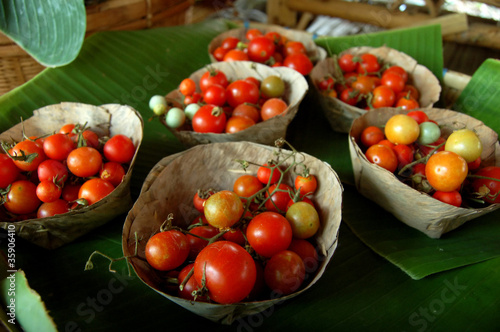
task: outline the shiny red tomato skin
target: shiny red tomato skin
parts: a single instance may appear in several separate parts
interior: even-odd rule
[[[489,194],[483,199],[489,203],[500,203],[500,195],[498,194],[500,190],[500,166],[488,166],[478,170],[474,175],[482,176],[494,179],[497,179],[497,181],[489,179],[484,179],[476,178],[472,179],[472,185],[474,192],[480,192],[484,193],[485,191]]]
[[[66,166],[62,162],[55,160],[51,159],[47,159],[40,164],[37,169],[37,173],[39,181],[50,180],[55,180],[59,182],[64,183],[68,178],[68,170]]]
[[[221,133],[225,130],[226,124],[227,119],[225,114],[221,108],[214,105],[207,104],[201,107],[195,114],[192,120],[192,124],[194,132],[205,133]]]
[[[44,153],[48,158],[60,161],[65,160],[70,152],[75,148],[75,144],[71,138],[68,135],[60,133],[56,133],[49,136],[44,139],[43,145]]]
[[[281,213],[285,212],[289,201],[292,199],[290,193],[292,191],[292,187],[284,183],[276,184],[271,185],[266,193],[266,198],[269,197],[269,198],[265,203],[265,207],[268,211],[272,211]]]
[[[178,291],[177,295],[181,298],[187,299],[187,300],[191,301],[204,302],[208,302],[209,300],[207,296],[193,296],[192,292],[202,288],[198,283],[192,274],[189,279],[184,283],[182,290],[178,286],[177,291]],[[179,285],[184,282],[184,280],[192,269],[194,268],[194,263],[190,263],[183,268],[179,273],[178,277]]]
[[[170,230],[154,234],[148,241],[145,248],[145,256],[148,263],[155,269],[161,271],[168,271],[177,268],[185,262],[189,254],[189,244],[186,235],[179,231],[175,230]]]
[[[297,191],[300,191],[300,194],[302,197],[307,195],[311,195],[315,193],[318,185],[317,179],[315,175],[309,174],[308,176],[304,176],[300,175],[296,176],[294,183],[294,186]]]
[[[264,184],[273,184],[279,181],[280,177],[281,179],[282,172],[280,167],[275,165],[270,165],[266,163],[265,163],[257,169],[257,179]]]
[[[50,202],[46,203],[42,203],[39,207],[37,211],[37,218],[42,218],[55,216],[56,215],[65,213],[69,211],[69,206],[67,201],[62,199],[57,199],[57,200]]]
[[[434,198],[444,203],[445,203],[458,207],[460,207],[462,203],[462,198],[461,194],[457,191],[444,192],[440,191],[436,191],[432,196]]]
[[[256,253],[264,257],[270,257],[279,252],[288,248],[292,239],[292,229],[287,219],[277,212],[265,211],[255,216],[249,223],[246,230],[246,236],[249,243]]]
[[[239,196],[243,198],[247,198],[253,195],[262,190],[264,186],[256,176],[250,174],[246,174],[241,176],[236,179],[233,185],[233,191]]]
[[[12,213],[21,215],[31,213],[37,210],[37,209],[41,203],[36,194],[36,184],[28,180],[19,180],[12,183],[9,191],[6,195],[6,200],[3,205],[6,210]]]
[[[226,88],[229,83],[227,77],[223,71],[215,69],[210,69],[212,70],[207,70],[200,78],[199,82],[199,86],[202,93],[209,87],[214,84],[218,84],[225,88]]]
[[[114,190],[114,186],[109,182],[100,178],[91,178],[82,184],[79,190],[78,199],[82,198],[86,199],[89,205],[91,205],[97,202],[102,199],[108,195]]]
[[[305,278],[305,266],[300,256],[295,252],[288,250],[284,250],[272,256],[267,263],[264,269],[264,276],[267,286],[273,291],[281,295],[288,295],[298,290],[302,284]]]
[[[307,75],[312,71],[313,67],[313,65],[311,61],[308,56],[302,53],[296,53],[288,56],[284,58],[283,65],[286,67],[291,68],[303,75]]]
[[[312,243],[305,239],[293,239],[288,249],[289,250],[294,252],[298,254],[302,259],[304,263],[306,269],[306,273],[312,273],[316,271],[319,265],[319,257],[318,253],[316,249]]]
[[[123,164],[127,164],[131,162],[135,153],[136,148],[131,138],[122,134],[118,134],[113,136],[104,144],[103,151],[104,156],[107,160]]]
[[[263,63],[270,59],[270,58],[275,52],[276,47],[273,40],[265,36],[260,36],[251,40],[248,44],[248,55],[251,61],[260,62],[258,63]]]
[[[199,285],[202,281],[205,275],[206,281],[206,285],[210,299],[220,304],[228,304],[240,302],[248,296],[253,289],[256,279],[256,268],[255,263],[251,255],[243,248],[237,244],[229,241],[217,241],[205,247],[198,255],[194,263],[194,276]]]
[[[0,188],[6,189],[8,186],[10,184],[16,180],[20,173],[19,168],[15,164],[13,160],[6,154],[0,154]]]
[[[13,148],[8,151],[11,156],[22,156],[23,151],[26,156],[30,155],[37,156],[32,160],[28,161],[24,160],[13,160],[15,164],[20,170],[25,171],[33,171],[37,169],[38,165],[46,159],[45,152],[44,154],[43,148],[33,141],[29,140],[23,140],[25,141],[18,142]]]
[[[81,147],[71,151],[66,160],[67,167],[71,173],[79,177],[89,177],[93,176],[98,173],[101,168],[102,164],[102,156],[100,152],[94,148],[88,147]]]
[[[358,64],[359,63],[354,61],[355,56],[352,54],[346,53],[339,57],[338,62],[339,65],[343,72],[347,73],[348,72],[352,72],[357,71]]]
[[[192,228],[188,232],[195,235],[186,234],[190,249],[188,257],[193,260],[194,260],[201,250],[208,244],[208,240],[200,239],[197,235],[206,239],[209,239],[215,236],[219,233],[218,229],[212,226],[208,225],[203,225]]]
[[[369,147],[365,154],[365,155],[369,161],[391,172],[393,172],[397,169],[398,165],[398,160],[396,155],[393,150],[389,147],[385,145],[380,144],[376,144]]]
[[[254,84],[243,79],[241,80],[237,80],[229,84],[226,89],[227,95],[227,102],[230,106],[235,107],[243,103],[258,104],[260,96],[260,91],[258,87]]]

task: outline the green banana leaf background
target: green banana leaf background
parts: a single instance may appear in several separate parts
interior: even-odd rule
[[[125,261],[114,262],[115,273],[109,272],[109,261],[99,256],[93,259],[94,269],[83,271],[89,256],[96,250],[116,258],[122,257],[121,234],[125,215],[67,245],[51,251],[40,248],[21,239],[16,240],[16,268],[23,270],[30,287],[40,295],[50,316],[60,331],[135,331],[160,330],[191,331],[197,329],[224,331],[349,331],[496,331],[500,326],[498,315],[500,311],[500,251],[498,238],[500,213],[496,212],[466,224],[442,239],[432,240],[417,231],[408,228],[357,192],[352,185],[353,177],[346,135],[332,131],[313,97],[307,94],[296,117],[289,127],[287,139],[294,147],[317,157],[332,165],[344,183],[343,216],[338,247],[323,276],[311,289],[297,297],[227,326],[208,321],[171,302],[146,286],[135,274],[129,276]],[[32,115],[34,109],[64,101],[73,101],[92,104],[121,103],[131,105],[141,113],[145,121],[144,137],[134,169],[131,189],[134,199],[138,195],[143,181],[153,166],[164,157],[183,150],[183,146],[153,116],[148,107],[149,98],[156,94],[165,94],[177,87],[180,81],[194,71],[210,63],[206,47],[211,39],[234,26],[223,20],[212,20],[190,25],[140,31],[102,32],[87,38],[77,59],[62,68],[48,69],[28,83],[0,97],[0,132]],[[498,129],[498,116],[489,118],[487,124]],[[443,67],[439,52],[435,57],[434,68]],[[387,38],[406,42],[398,32]],[[6,235],[0,236],[3,251],[6,247]],[[335,44],[334,38],[323,41]],[[44,319],[37,315],[31,319]]]

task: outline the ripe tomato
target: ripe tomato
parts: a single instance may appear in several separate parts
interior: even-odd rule
[[[265,36],[259,36],[252,39],[248,44],[247,48],[249,59],[252,61],[262,63],[266,62],[275,52],[276,47],[274,42],[272,39]]]
[[[20,170],[25,171],[33,171],[37,169],[38,165],[46,159],[46,157],[43,148],[33,141],[29,140],[26,140],[19,142],[11,149],[9,151],[10,156],[15,157],[13,160],[15,164]]]
[[[347,53],[345,53],[338,58],[338,62],[339,66],[343,72],[352,72],[357,71],[358,63],[357,61],[353,61],[355,60],[355,56],[351,54]]]
[[[62,199],[56,199],[55,201],[44,203],[42,203],[39,207],[37,211],[37,218],[42,218],[54,216],[56,215],[65,213],[69,211],[69,206],[67,201]]]
[[[50,180],[46,180],[39,182],[36,188],[36,194],[40,201],[45,202],[43,203],[51,202],[55,201],[61,197],[62,189],[62,188],[52,181]]]
[[[401,168],[410,163],[414,160],[414,149],[408,145],[401,144],[397,144],[392,148],[396,155],[398,160],[398,168]]]
[[[246,174],[241,176],[236,179],[233,185],[233,190],[239,197],[247,198],[255,194],[263,189],[263,185],[255,175]]]
[[[226,89],[227,95],[227,101],[230,106],[235,107],[243,103],[257,104],[259,100],[260,96],[259,89],[256,85],[242,79],[243,80],[237,80],[229,84]]]
[[[226,116],[222,108],[212,105],[208,104],[201,107],[194,115],[192,121],[192,127],[195,132],[206,133],[221,133],[225,130],[226,124]]]
[[[219,233],[218,229],[212,226],[208,225],[201,225],[203,226],[198,226],[191,229],[189,231],[190,234],[186,234],[188,242],[189,248],[189,253],[188,257],[193,260],[194,260],[201,250],[207,246],[209,242],[209,239],[215,236]]]
[[[249,57],[247,53],[245,51],[238,49],[231,49],[224,55],[223,60],[224,61],[228,62],[233,61],[249,61]]]
[[[101,171],[100,169],[99,174],[99,175],[101,179],[109,181],[114,187],[116,187],[122,182],[125,175],[125,170],[121,164],[116,162],[107,162],[102,165]]]
[[[88,146],[93,147],[97,149],[100,145],[99,138],[98,134],[91,130],[85,130],[82,132],[82,136],[85,142],[86,146]]]
[[[384,71],[383,75],[387,73],[394,73],[402,77],[403,81],[406,83],[408,80],[408,75],[407,71],[403,68],[395,65],[390,67],[385,70]]]
[[[279,98],[271,98],[267,100],[266,100],[263,105],[262,105],[260,114],[263,121],[265,121],[271,118],[284,113],[287,110],[288,106],[286,102]]]
[[[457,191],[444,192],[442,191],[437,191],[431,196],[434,198],[442,202],[458,207],[460,207],[462,203],[462,198],[461,194]]]
[[[291,242],[293,234],[291,225],[287,219],[279,213],[268,211],[256,215],[249,223],[246,230],[246,236],[249,244],[254,249],[256,253],[264,257],[270,257],[279,252],[288,248]]]
[[[145,256],[148,263],[155,269],[161,271],[168,271],[177,268],[185,262],[189,253],[189,244],[186,235],[179,231],[175,230],[170,230],[155,234],[147,241],[145,249]]]
[[[90,177],[98,173],[101,168],[102,164],[102,157],[99,151],[94,148],[88,147],[81,147],[71,151],[67,158],[67,166],[70,172],[79,177]]]
[[[114,190],[114,186],[109,182],[100,178],[91,178],[82,184],[79,190],[78,199],[85,198],[90,206],[91,205],[97,202],[105,197],[109,194]]]
[[[396,155],[394,151],[389,147],[385,145],[380,144],[376,144],[369,147],[365,153],[366,158],[372,163],[384,168],[391,172],[395,172],[398,166],[398,160]]]
[[[333,77],[329,76],[327,76],[325,77],[319,81],[317,83],[318,88],[322,91],[329,91],[333,90],[335,85],[335,81]]]
[[[394,105],[395,99],[395,94],[394,92],[391,88],[384,85],[381,85],[376,87],[373,91],[373,95],[372,97],[371,104],[373,108],[390,107]]]
[[[305,278],[305,266],[300,256],[294,252],[289,250],[284,250],[272,256],[267,263],[264,269],[264,274],[266,285],[274,292],[281,295],[288,295],[298,290],[302,284]]]
[[[256,37],[264,35],[263,34],[259,29],[255,28],[249,28],[245,34],[246,39],[250,41]]]
[[[351,87],[346,87],[340,94],[340,100],[348,104],[349,105],[353,106],[357,104],[359,95],[359,91],[356,90]]]
[[[63,188],[61,196],[65,201],[72,202],[78,199],[78,194],[81,187],[81,184],[76,184],[66,183]]]
[[[500,166],[488,166],[481,169],[474,174],[477,176],[486,177],[490,179],[478,178],[473,178],[472,183],[472,187],[475,192],[480,194],[486,202],[491,203],[500,203],[500,197],[499,193],[500,189]]]
[[[204,213],[204,205],[206,201],[211,195],[215,193],[215,191],[210,189],[208,190],[199,190],[194,194],[193,201],[193,205],[197,211],[198,210],[200,213]]]
[[[222,47],[218,46],[220,47],[216,47],[212,53],[213,57],[218,61],[223,61],[226,54],[230,49],[226,49]]]
[[[239,38],[232,36],[227,36],[229,37],[224,38],[220,46],[221,47],[225,49],[233,49],[237,47],[240,40]]]
[[[192,95],[196,90],[196,84],[194,80],[190,78],[186,78],[182,80],[179,86],[179,91],[185,96]]]
[[[401,108],[405,110],[411,110],[419,108],[420,106],[418,101],[411,97],[403,97],[398,99],[397,100],[395,106],[396,107]]]
[[[257,123],[261,120],[260,116],[260,112],[255,106],[243,103],[235,107],[232,113],[232,116],[238,116],[247,117],[251,119],[256,123]]]
[[[306,202],[296,202],[290,206],[286,213],[286,218],[289,222],[292,229],[293,237],[299,239],[305,239],[310,238],[315,235],[318,230],[320,226],[320,221],[319,216],[316,209],[310,204]]]
[[[411,117],[407,115],[403,114],[396,114],[389,119],[386,123],[384,131],[386,138],[390,141],[395,144],[403,144],[408,145],[416,141],[420,133],[420,129],[417,121]]]
[[[227,77],[223,71],[216,69],[208,69],[200,78],[199,83],[200,89],[202,93],[210,86],[214,84],[216,84],[220,85],[224,88],[228,86],[229,82],[227,78]]]
[[[267,199],[265,203],[265,207],[268,211],[272,211],[282,213],[286,211],[287,204],[291,200],[291,196],[292,188],[288,185],[284,183],[276,184],[271,185],[265,195]]]
[[[5,197],[5,202],[3,205],[7,211],[16,214],[28,214],[36,211],[41,203],[36,194],[36,184],[28,180],[19,180],[13,182],[8,192]]]
[[[381,78],[381,84],[390,87],[394,92],[396,94],[402,91],[405,87],[405,82],[403,77],[399,74],[392,72],[387,72],[389,73],[384,73]]]
[[[201,93],[195,92],[193,94],[189,96],[185,96],[184,100],[184,104],[186,105],[195,104],[199,102],[202,98],[202,97]]]
[[[8,187],[8,185],[15,181],[20,173],[20,169],[16,166],[14,162],[8,155],[4,154],[0,154],[0,188],[4,189]]]
[[[300,53],[295,53],[297,54],[293,54],[286,56],[283,62],[284,66],[295,70],[301,74],[304,75],[308,75],[311,71],[313,69],[313,65],[312,62],[306,54]]]
[[[447,139],[444,147],[445,151],[451,151],[456,153],[463,157],[468,163],[474,161],[481,156],[483,150],[482,143],[480,139],[474,131],[469,129],[461,129],[453,132]]]
[[[61,127],[60,128],[58,132],[64,134],[68,135],[69,137],[73,139],[75,138],[77,134],[76,125],[72,123],[67,123],[69,124],[66,124]]]
[[[118,134],[111,137],[104,145],[103,149],[103,153],[105,157],[108,161],[112,161],[124,164],[130,163],[132,160],[136,149],[132,139],[125,135],[121,134]]]
[[[293,239],[288,249],[289,250],[294,252],[298,254],[302,259],[304,263],[305,267],[307,273],[312,273],[316,271],[318,267],[319,261],[318,253],[315,247],[308,240],[302,239]]]
[[[373,74],[379,71],[381,67],[379,62],[376,56],[372,54],[368,53],[367,53],[360,55],[360,61],[357,68],[357,72],[360,74]]]
[[[255,123],[251,118],[240,116],[231,116],[227,121],[226,125],[225,132],[230,134],[239,132],[248,128],[256,124]]]
[[[204,214],[209,224],[217,228],[224,228],[233,226],[237,222],[238,222],[243,214],[244,210],[243,204],[239,196],[234,192],[226,190],[222,190],[211,195],[206,201],[204,205]]]
[[[432,155],[427,161],[425,171],[428,182],[435,190],[440,191],[448,192],[456,190],[461,186],[467,175],[468,171],[467,162],[462,157],[455,153],[450,151],[441,151]]]
[[[385,136],[383,130],[376,126],[367,126],[362,132],[360,138],[361,143],[366,147],[370,147],[372,145],[376,144],[385,139]]]
[[[290,55],[299,53],[303,54],[307,54],[307,50],[305,46],[302,42],[298,41],[287,41],[285,44],[283,51],[285,57],[289,56]]]
[[[65,160],[70,152],[76,147],[73,141],[68,135],[60,133],[55,133],[45,138],[43,145],[44,153],[48,158],[60,161]]]
[[[357,90],[361,93],[363,94],[367,94],[374,90],[376,88],[376,84],[374,79],[372,76],[366,75],[358,75],[355,81],[351,83],[352,88],[356,89]]]
[[[245,246],[246,240],[246,239],[241,229],[231,229],[229,230],[222,235],[223,239],[228,241],[233,242],[243,247]]]
[[[222,86],[218,84],[214,84],[210,86],[206,88],[206,89],[202,94],[203,98],[203,102],[207,103],[208,104],[212,104],[218,106],[223,106],[226,102],[227,97],[226,94],[226,89]]]
[[[272,164],[265,163],[257,169],[257,179],[264,184],[273,184],[279,181],[280,178],[283,173],[280,167],[275,165],[271,163]]]
[[[228,241],[216,241],[203,249],[197,257],[194,263],[194,276],[199,285],[203,284],[203,279],[208,290],[208,294],[210,299],[220,304],[229,304],[239,302],[246,298],[253,289],[256,279],[256,268],[254,260],[248,252],[243,248],[235,243]]]
[[[424,112],[420,110],[415,110],[407,113],[407,115],[415,119],[419,125],[424,122],[430,121],[428,115]]]
[[[315,193],[318,185],[316,176],[311,174],[310,174],[306,176],[301,175],[297,175],[294,182],[294,186],[297,191],[300,191],[300,196],[303,197],[307,195],[311,195]]]
[[[192,274],[186,282],[185,279],[194,267],[194,262],[187,265],[180,271],[178,276],[179,284],[184,283],[181,290],[179,286],[177,289],[177,295],[181,298],[188,299],[186,300],[193,301],[204,302],[208,302],[209,300],[207,296],[193,296],[193,292],[201,288],[201,287],[198,283]]]

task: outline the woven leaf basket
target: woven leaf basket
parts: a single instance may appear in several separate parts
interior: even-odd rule
[[[281,114],[265,121],[262,121],[246,129],[236,133],[222,133],[218,134],[212,133],[202,133],[194,132],[189,124],[175,130],[167,126],[164,117],[160,117],[160,121],[187,147],[191,147],[198,144],[203,144],[219,142],[240,141],[247,141],[270,145],[274,145],[275,140],[281,137],[285,137],[288,126],[298,112],[299,106],[309,88],[307,81],[303,76],[294,70],[284,67],[272,68],[265,65],[247,61],[240,61],[236,62],[224,62],[214,63],[200,69],[189,76],[198,83],[202,75],[210,68],[221,70],[227,77],[230,82],[252,76],[260,80],[272,75],[276,75],[282,78],[285,83],[285,91],[282,99],[287,102],[288,106],[287,110]],[[179,90],[174,90],[166,96],[169,100],[176,101],[176,104],[182,106],[183,97]],[[196,90],[200,92],[199,85]]]
[[[493,204],[483,208],[467,208],[457,207],[441,202],[425,193],[420,192],[403,183],[392,173],[368,161],[357,142],[363,129],[372,125],[382,128],[389,118],[395,114],[406,113],[402,109],[382,108],[365,113],[354,121],[349,134],[349,145],[355,180],[356,187],[361,194],[373,201],[395,216],[399,220],[433,238],[439,238],[444,234],[459,227],[468,221],[500,208],[500,204]],[[430,109],[418,109],[423,111],[432,119],[442,126],[445,135],[449,135],[455,129],[467,128],[475,131],[481,140],[483,147],[481,167],[496,165],[500,165],[500,147],[497,134],[483,123],[476,119],[462,113],[444,109],[428,108]]]
[[[419,105],[423,108],[430,108],[440,99],[441,87],[439,81],[431,71],[424,66],[420,65],[411,57],[404,53],[388,47],[383,46],[378,48],[366,47],[357,47],[349,49],[339,54],[339,58],[342,54],[349,53],[356,55],[360,55],[364,53],[370,53],[376,55],[382,63],[387,63],[403,67],[409,74],[409,81],[419,90],[420,94]],[[339,73],[335,57],[329,57],[317,63],[311,72],[310,76],[314,89],[323,111],[332,129],[338,132],[348,133],[353,120],[367,112],[366,110],[346,104],[339,99],[326,96],[319,91],[317,84],[321,79],[328,75],[338,78],[341,73]]]
[[[69,102],[48,106],[35,110],[34,115],[8,130],[0,135],[0,140],[8,142],[12,140],[18,141],[22,139],[23,125],[26,134],[30,136],[38,136],[53,132],[57,130],[66,123],[85,124],[100,136],[113,136],[117,134],[123,134],[131,138],[136,147],[136,152],[124,177],[123,181],[106,197],[90,206],[51,217],[10,222],[0,221],[0,227],[4,229],[15,230],[16,235],[46,249],[54,249],[72,241],[118,216],[127,212],[132,205],[130,190],[130,182],[133,167],[143,136],[143,120],[139,113],[129,106],[114,104],[109,104],[98,106]]]
[[[319,268],[308,278],[306,283],[296,292],[283,297],[255,302],[244,302],[228,305],[185,300],[174,295],[166,289],[162,273],[154,270],[146,261],[144,252],[146,243],[150,237],[159,231],[160,226],[169,214],[173,212],[175,225],[185,227],[200,214],[192,205],[193,194],[198,189],[205,186],[222,189],[232,188],[235,179],[241,175],[241,169],[235,159],[242,159],[262,164],[272,157],[276,148],[249,142],[228,142],[196,146],[185,151],[162,159],[151,171],[145,181],[139,197],[130,211],[124,224],[122,244],[124,256],[133,256],[137,246],[137,256],[130,260],[135,271],[144,283],[163,296],[183,307],[210,320],[224,324],[230,324],[235,320],[257,313],[300,294],[310,288],[321,277],[337,246],[339,226],[341,221],[342,187],[338,177],[333,169],[328,164],[304,153],[304,162],[318,178],[319,187],[313,198],[319,213],[321,225],[314,238],[319,257]],[[254,174],[259,166],[251,165],[247,170],[248,174]],[[292,175],[288,171],[283,180],[289,182]],[[173,178],[170,174],[177,174]]]

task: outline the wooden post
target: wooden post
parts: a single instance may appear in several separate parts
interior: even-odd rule
[[[266,10],[268,18],[267,24],[272,24],[279,25],[292,28],[296,26],[297,22],[297,12],[289,7],[286,0],[268,0]]]

